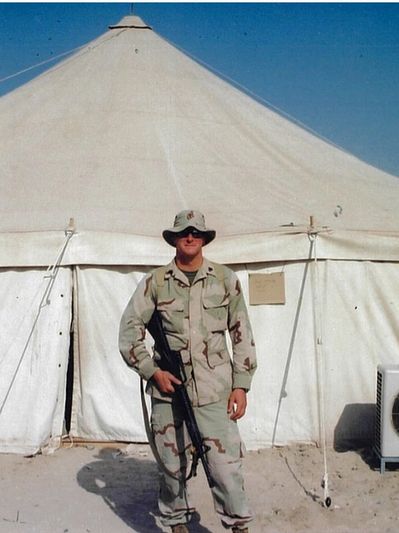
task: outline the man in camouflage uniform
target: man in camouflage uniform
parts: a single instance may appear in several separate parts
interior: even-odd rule
[[[120,328],[120,350],[127,363],[147,382],[147,391],[152,397],[151,425],[158,452],[168,471],[177,474],[172,476],[160,471],[159,505],[163,524],[170,527],[174,533],[188,533],[187,525],[194,511],[189,501],[187,484],[179,476],[186,471],[190,445],[179,408],[172,402],[174,386],[181,382],[168,371],[161,370],[157,363],[158,353],[151,357],[145,346],[145,330],[155,308],[159,311],[170,348],[180,352],[187,378],[185,383],[202,437],[209,450],[206,455],[215,485],[212,489],[215,508],[224,526],[234,532],[248,532],[247,524],[253,519],[244,490],[241,469],[242,445],[236,422],[246,413],[247,395],[256,366],[255,346],[241,287],[237,277],[231,269],[208,261],[202,254],[202,247],[214,239],[215,231],[206,228],[203,215],[195,211],[183,211],[176,216],[173,228],[163,231],[163,238],[176,249],[175,259],[167,266],[156,269],[145,276],[138,286],[123,315]],[[226,342],[226,330],[230,335],[233,353],[231,359]]]

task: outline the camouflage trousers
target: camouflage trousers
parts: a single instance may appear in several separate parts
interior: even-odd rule
[[[216,511],[225,527],[244,526],[253,519],[245,493],[242,472],[242,444],[237,425],[227,414],[227,401],[221,401],[216,403],[194,408],[196,420],[205,444],[210,447],[207,458],[215,485],[211,490]],[[186,477],[190,464],[190,440],[178,408],[173,404],[152,398],[151,422],[153,434],[158,451],[167,469],[175,474],[177,478],[182,475]],[[162,516],[161,521],[165,527],[189,522],[196,509],[191,505],[188,484],[170,476],[160,470],[160,488],[158,504]]]

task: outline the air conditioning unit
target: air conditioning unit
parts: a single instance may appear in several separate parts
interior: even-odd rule
[[[399,365],[392,365],[378,365],[377,370],[376,416],[375,450],[380,459],[380,470],[382,474],[385,470],[385,462],[399,462]]]

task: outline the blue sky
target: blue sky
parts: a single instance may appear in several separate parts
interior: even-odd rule
[[[20,70],[77,47],[97,37],[131,11],[145,20],[156,32],[265,101],[356,156],[379,168],[399,176],[399,3],[138,3],[0,3],[0,80]],[[50,64],[0,83],[0,96],[27,81],[55,63]]]

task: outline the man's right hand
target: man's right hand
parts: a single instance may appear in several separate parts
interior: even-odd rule
[[[175,388],[174,388],[173,384],[180,385],[181,381],[168,371],[164,371],[159,369],[154,373],[152,377],[154,380],[159,390],[163,393],[171,393],[175,392]]]

